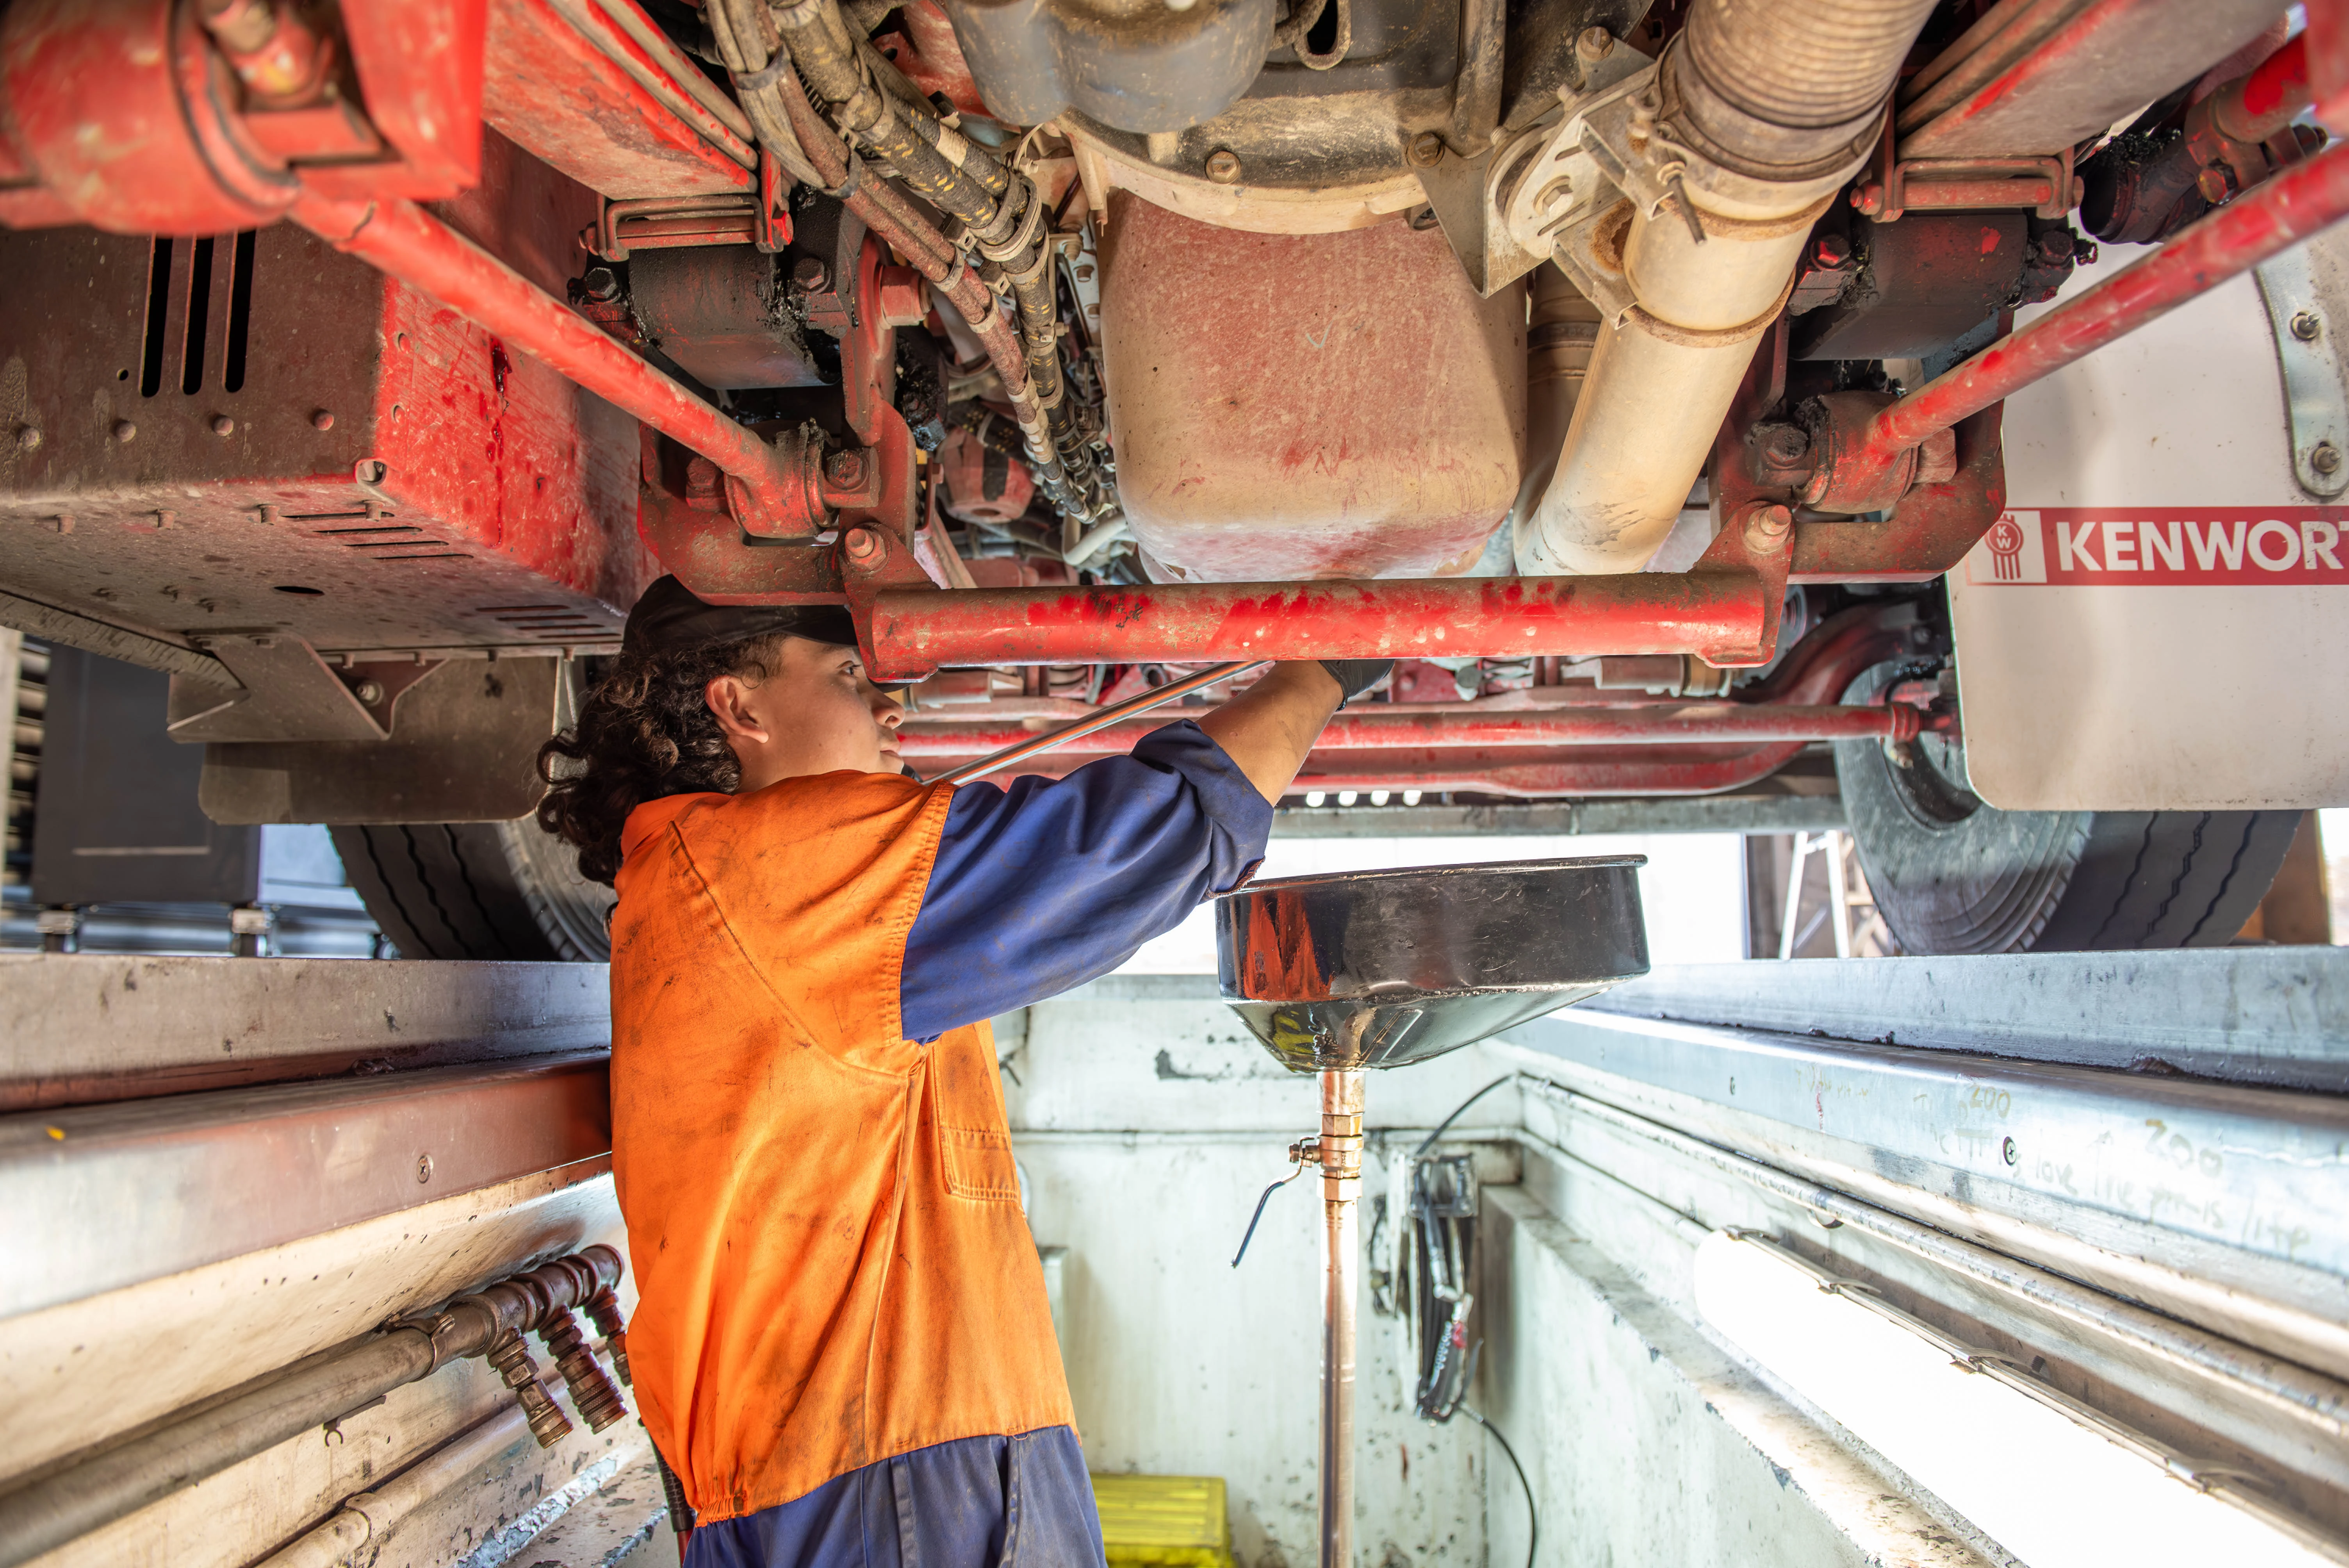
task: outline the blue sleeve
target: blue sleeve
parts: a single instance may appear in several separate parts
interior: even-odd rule
[[[1058,780],[1019,777],[1007,789],[981,782],[958,787],[949,803],[936,861],[906,946],[901,975],[902,1026],[907,1038],[924,1040],[1053,995],[1115,969],[1147,941],[1174,928],[1208,896],[1236,887],[1263,858],[1273,809],[1219,746],[1194,723],[1182,721],[1150,733],[1126,756],[1096,759]]]

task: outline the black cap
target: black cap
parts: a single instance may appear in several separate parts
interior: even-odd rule
[[[717,605],[699,599],[672,575],[665,575],[649,586],[628,614],[624,632],[624,648],[640,652],[687,653],[744,638],[781,633],[842,646],[855,646],[857,641],[853,621],[845,607],[831,604],[765,605]]]
[[[623,634],[623,650],[644,653],[685,654],[738,640],[780,633],[844,647],[858,645],[853,619],[845,607],[834,604],[761,605],[715,605],[698,598],[672,575],[664,575],[647,588],[628,614]],[[899,693],[905,686],[875,682],[880,690]]]

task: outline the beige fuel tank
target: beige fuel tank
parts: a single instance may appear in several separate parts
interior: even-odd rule
[[[1526,355],[1525,295],[1516,284],[1480,300],[1438,231],[1414,232],[1400,220],[1337,234],[1273,235],[1208,227],[1118,191],[1111,205],[1101,295],[1108,405],[1122,503],[1155,577],[1215,581],[1466,573],[1516,500],[1523,465]]]

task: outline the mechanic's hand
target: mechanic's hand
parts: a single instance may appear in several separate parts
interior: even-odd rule
[[[1324,660],[1319,661],[1339,685],[1341,690],[1340,711],[1349,703],[1374,686],[1390,674],[1395,662],[1392,659],[1372,660]]]

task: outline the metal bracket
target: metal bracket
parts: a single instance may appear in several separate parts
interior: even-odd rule
[[[1522,247],[1495,217],[1486,199],[1487,176],[1496,152],[1491,148],[1471,158],[1446,155],[1434,167],[1417,170],[1421,187],[1437,223],[1460,261],[1470,283],[1485,298],[1540,264],[1541,256]]]
[[[1869,179],[1851,194],[1851,206],[1878,223],[1896,222],[1909,211],[2029,209],[2044,220],[2061,220],[2079,202],[2079,184],[2073,171],[2074,150],[2066,148],[2057,154],[2034,157],[1943,160],[1921,159],[1895,160],[1880,179]]]
[[[2320,500],[2333,500],[2349,490],[2349,386],[2333,340],[2336,325],[2326,317],[2306,248],[2295,247],[2253,269],[2269,315],[2282,371],[2295,478],[2304,492]]]
[[[211,745],[205,756],[198,799],[206,815],[222,823],[336,822],[339,824],[510,821],[529,814],[544,790],[534,766],[538,747],[555,728],[561,684],[574,676],[570,661],[534,657],[488,662],[450,661],[435,678],[419,683],[401,698],[396,735],[378,740]]]
[[[1626,193],[1652,209],[1637,166],[1648,161],[1627,148],[1628,130],[1640,98],[1653,89],[1657,68],[1649,58],[1628,46],[1621,46],[1588,68],[1585,91],[1561,97],[1562,114],[1553,124],[1535,129],[1488,154],[1485,191],[1488,222],[1503,231],[1513,245],[1534,256],[1549,256],[1564,232],[1606,211]],[[1661,144],[1651,138],[1643,145],[1652,154]]]
[[[210,651],[243,684],[243,691],[228,692],[174,675],[166,727],[173,740],[186,742],[381,741],[389,730],[305,642],[288,636],[226,636],[212,642]]]

